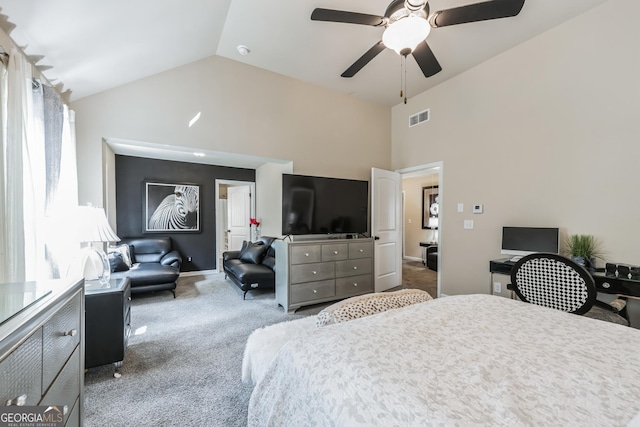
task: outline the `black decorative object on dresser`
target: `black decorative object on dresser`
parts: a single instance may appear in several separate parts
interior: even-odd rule
[[[0,284],[0,400],[6,406],[57,406],[63,417],[63,426],[81,426],[83,421],[84,375],[84,323],[83,319],[84,307],[83,281],[49,280],[34,282]]]
[[[87,282],[85,286],[85,322],[86,334],[85,367],[90,368],[111,363],[118,369],[122,364],[131,330],[131,315],[130,311],[131,291],[130,280],[127,276],[123,278],[113,279],[105,286],[95,282]]]
[[[225,274],[225,278],[229,278],[244,292],[243,299],[245,299],[248,291],[254,289],[273,289],[275,285],[275,251],[274,244],[275,238],[266,236],[263,236],[255,242],[243,242],[243,248],[239,251],[227,251],[223,253],[223,267]]]
[[[283,307],[286,312],[291,313],[303,306],[374,292],[373,269],[373,239],[363,238],[361,239],[332,239],[311,241],[289,242],[276,240],[276,302]]]
[[[182,260],[180,253],[172,248],[172,241],[170,237],[140,237],[138,238],[123,238],[118,246],[109,248],[109,261],[111,265],[111,278],[121,278],[128,277],[131,281],[131,292],[136,293],[168,290],[172,292],[175,299],[175,290]]]

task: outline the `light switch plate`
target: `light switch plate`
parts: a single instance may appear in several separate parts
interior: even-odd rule
[[[457,206],[457,212],[459,212],[459,213],[464,211],[464,204],[462,203],[458,203]]]

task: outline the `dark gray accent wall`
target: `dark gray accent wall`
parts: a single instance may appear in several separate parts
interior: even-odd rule
[[[117,214],[116,231],[119,237],[137,237],[166,235],[171,237],[174,247],[179,250],[183,257],[182,271],[212,270],[216,268],[216,226],[215,180],[220,179],[255,182],[255,170],[171,161],[116,155],[115,163],[116,181],[116,210]],[[164,183],[185,183],[200,186],[200,232],[144,233],[144,219],[145,181]],[[192,262],[187,261],[188,256],[192,257]]]

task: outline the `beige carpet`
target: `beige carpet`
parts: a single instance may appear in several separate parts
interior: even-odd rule
[[[393,291],[403,289],[420,289],[429,293],[433,298],[437,298],[437,272],[429,269],[419,261],[415,261],[403,260],[403,278],[401,286],[390,289],[389,291]]]

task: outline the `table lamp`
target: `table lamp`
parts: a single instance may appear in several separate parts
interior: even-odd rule
[[[429,217],[428,222],[428,228],[434,230],[433,239],[433,240],[436,244],[438,241],[438,217]]]
[[[107,256],[102,246],[104,242],[116,242],[120,240],[108,223],[104,210],[100,208],[89,206],[79,206],[77,211],[78,217],[77,240],[82,243],[88,243],[87,247],[82,248],[75,261],[70,268],[70,274],[75,274],[84,277],[85,280],[98,280],[102,285],[106,285],[110,279],[110,265],[108,261]],[[94,242],[101,242],[100,246],[94,246]]]

